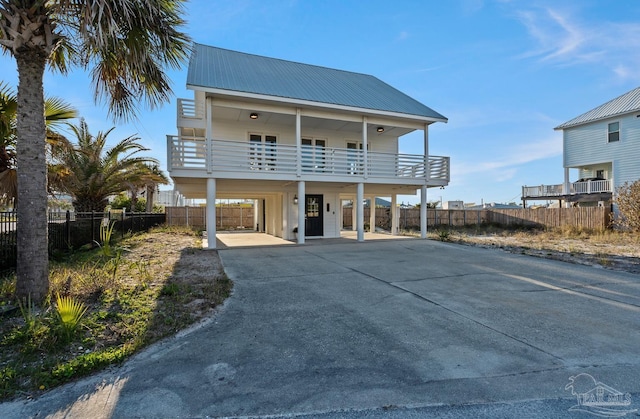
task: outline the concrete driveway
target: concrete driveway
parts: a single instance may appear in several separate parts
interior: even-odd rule
[[[120,368],[53,391],[34,401],[0,404],[0,417],[205,417],[212,416],[307,415],[319,417],[593,417],[575,409],[578,400],[566,386],[575,375],[574,393],[585,393],[598,387],[630,394],[631,404],[610,405],[606,408],[624,412],[640,408],[640,276],[485,249],[414,239],[324,245],[311,241],[307,245],[220,250],[220,254],[227,273],[235,282],[234,295],[211,321],[145,351]]]

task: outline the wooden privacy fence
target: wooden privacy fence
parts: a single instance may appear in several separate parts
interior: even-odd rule
[[[427,209],[427,227],[446,226],[458,226],[488,224],[496,224],[504,226],[541,227],[575,227],[598,230],[609,228],[611,220],[611,211],[609,207],[601,207],[579,208],[570,208],[504,209],[459,210]],[[407,230],[420,228],[420,208],[398,208],[399,228]],[[376,208],[376,226],[389,230],[391,226],[390,208]],[[343,208],[343,227],[347,228],[352,227],[352,208]],[[368,226],[370,218],[370,208],[364,208],[364,222]]]
[[[254,229],[254,208],[251,206],[237,205],[216,205],[216,223],[217,229],[223,230],[244,229]],[[188,226],[198,228],[206,228],[206,207],[193,207],[183,206],[181,207],[165,207],[166,219],[167,224],[171,226]]]
[[[460,210],[427,209],[427,227],[444,226],[458,226],[488,224],[496,224],[504,226],[541,227],[575,227],[598,230],[608,228],[611,220],[611,211],[609,207],[601,207],[579,208],[504,209]],[[250,206],[230,205],[218,205],[216,209],[216,220],[217,228],[221,230],[244,229],[254,229],[254,208]],[[177,226],[189,226],[197,228],[206,228],[206,207],[165,207],[167,225]],[[420,229],[420,208],[399,208],[399,229]],[[376,208],[376,226],[387,230],[391,228],[390,208]],[[352,228],[352,208],[344,207],[343,212],[343,228]],[[364,208],[364,222],[368,226],[370,218],[370,208]]]

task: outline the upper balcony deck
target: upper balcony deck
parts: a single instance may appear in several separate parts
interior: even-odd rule
[[[569,183],[569,191],[564,191],[564,184],[531,186],[522,186],[522,199],[542,199],[569,198],[573,196],[597,194],[607,194],[612,192],[612,180],[592,180]]]
[[[412,185],[447,186],[450,178],[450,157],[383,153],[352,149],[309,146],[304,145],[299,148],[291,145],[257,143],[216,139],[208,140],[202,137],[167,136],[168,169],[172,177],[210,177],[231,179],[302,180],[334,182],[356,182]]]

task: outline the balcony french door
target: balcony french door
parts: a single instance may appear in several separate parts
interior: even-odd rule
[[[348,174],[354,175],[357,174],[362,174],[364,166],[364,163],[362,159],[362,154],[359,152],[363,150],[363,144],[360,142],[351,141],[347,142],[348,160]],[[368,143],[367,151],[370,148]]]
[[[250,134],[250,166],[252,170],[275,170],[276,166],[276,144],[277,140],[276,136],[270,135],[254,134]]]
[[[326,156],[325,152],[326,148],[326,139],[308,139],[304,138],[301,139],[302,151],[302,170],[305,172],[309,172],[320,173],[324,172],[326,165]]]

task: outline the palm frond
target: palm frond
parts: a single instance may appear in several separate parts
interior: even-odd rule
[[[93,207],[104,205],[108,197],[135,187],[143,187],[147,178],[162,180],[151,168],[158,164],[156,159],[138,154],[148,149],[137,142],[141,139],[136,136],[130,136],[121,140],[109,149],[105,149],[108,138],[113,128],[105,132],[98,132],[95,136],[91,134],[87,122],[82,119],[78,125],[69,125],[70,129],[76,137],[76,141],[71,147],[67,147],[57,156],[61,167],[67,168],[69,172],[59,171],[56,175],[55,181],[60,183],[60,188],[73,196],[75,205],[86,210],[101,210],[105,208]]]
[[[65,121],[79,117],[77,109],[62,99],[54,97],[50,97],[45,99],[45,120],[48,128],[54,128],[56,127]]]

